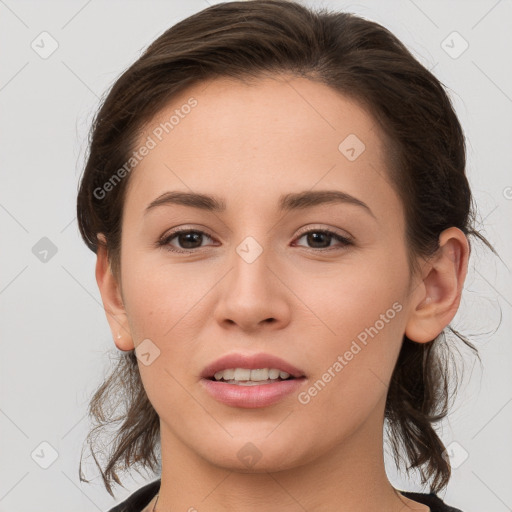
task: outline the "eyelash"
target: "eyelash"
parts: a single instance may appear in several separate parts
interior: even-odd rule
[[[192,229],[180,229],[172,232],[162,238],[158,242],[158,246],[163,247],[170,252],[188,254],[195,252],[201,248],[189,249],[181,249],[171,248],[170,241],[175,238],[180,234],[187,233],[196,233],[201,235],[205,235],[213,240],[213,237],[204,231]],[[331,236],[336,240],[341,243],[343,247],[353,245],[353,242],[349,239],[338,234],[330,230],[324,229],[310,229],[310,230],[300,233],[296,239],[299,239],[311,233],[320,233],[326,235]],[[329,247],[327,248],[318,249],[312,248],[306,248],[311,251],[316,252],[324,252],[339,249],[341,247]]]

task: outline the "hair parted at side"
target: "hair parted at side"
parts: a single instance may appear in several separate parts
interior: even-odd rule
[[[411,272],[416,271],[415,256],[431,257],[438,250],[440,233],[453,225],[469,236],[475,236],[496,254],[494,248],[475,228],[475,209],[465,170],[466,163],[464,134],[443,85],[383,26],[352,14],[321,9],[316,11],[288,0],[251,0],[216,4],[181,21],[160,35],[114,83],[96,115],[91,129],[87,159],[77,197],[77,218],[81,235],[89,248],[96,253],[99,243],[98,234],[103,232],[113,274],[120,280],[120,262],[121,220],[129,174],[102,196],[97,193],[131,157],[142,126],[149,121],[178,93],[197,82],[217,77],[230,77],[243,80],[280,75],[304,77],[326,85],[355,100],[371,114],[386,135],[390,181],[398,192],[406,215],[406,239]],[[447,485],[452,471],[444,447],[433,426],[448,414],[450,393],[448,350],[444,331],[430,343],[415,343],[405,336],[388,392],[385,413],[395,461],[399,466],[404,449],[408,462],[407,471],[416,468],[434,493]],[[89,413],[96,423],[86,439],[109,494],[113,495],[111,482],[122,485],[116,472],[140,465],[155,471],[158,465],[159,418],[148,399],[142,384],[134,351],[120,353],[117,365],[91,398]],[[103,468],[96,456],[98,435],[114,424],[117,428],[102,454],[107,458]],[[460,333],[448,326],[452,332],[478,355],[476,348]],[[87,482],[82,473],[80,461],[79,478]]]

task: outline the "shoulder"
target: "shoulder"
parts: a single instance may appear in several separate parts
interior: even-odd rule
[[[401,494],[408,498],[418,502],[426,505],[430,507],[431,512],[464,512],[459,509],[452,507],[448,505],[440,498],[434,493],[428,493],[430,494],[422,493],[400,491]]]
[[[140,512],[154,498],[160,487],[160,478],[144,486],[133,493],[124,501],[112,508],[107,512]],[[432,512],[462,512],[461,510],[449,506],[434,493],[429,494],[412,492],[400,491],[400,493],[408,498],[428,506]]]
[[[130,495],[127,499],[108,511],[109,512],[141,512],[155,496],[159,490],[160,486],[160,478],[142,487]]]

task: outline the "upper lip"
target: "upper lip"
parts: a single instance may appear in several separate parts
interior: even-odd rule
[[[263,353],[259,353],[250,355],[246,355],[238,353],[228,354],[220,358],[206,366],[201,373],[201,378],[212,378],[216,372],[228,369],[240,368],[251,369],[274,368],[288,373],[295,378],[299,378],[305,376],[303,372],[291,364],[276,356]]]

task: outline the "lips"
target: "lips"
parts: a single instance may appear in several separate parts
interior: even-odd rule
[[[213,362],[204,368],[199,377],[205,379],[212,379],[217,371],[238,368],[253,369],[274,368],[286,372],[295,378],[300,378],[305,376],[304,372],[294,366],[290,363],[276,356],[264,353],[252,354],[254,355],[230,354],[224,356]]]
[[[260,353],[251,355],[235,354],[229,354],[209,364],[201,373],[200,385],[212,398],[225,405],[238,408],[264,408],[277,404],[298,391],[307,384],[308,380],[303,371],[281,358],[268,354]],[[240,381],[236,382],[232,380],[224,381],[214,379],[215,374],[224,370],[235,369],[257,370],[266,368],[286,372],[290,377],[283,380],[279,378],[260,381]]]

